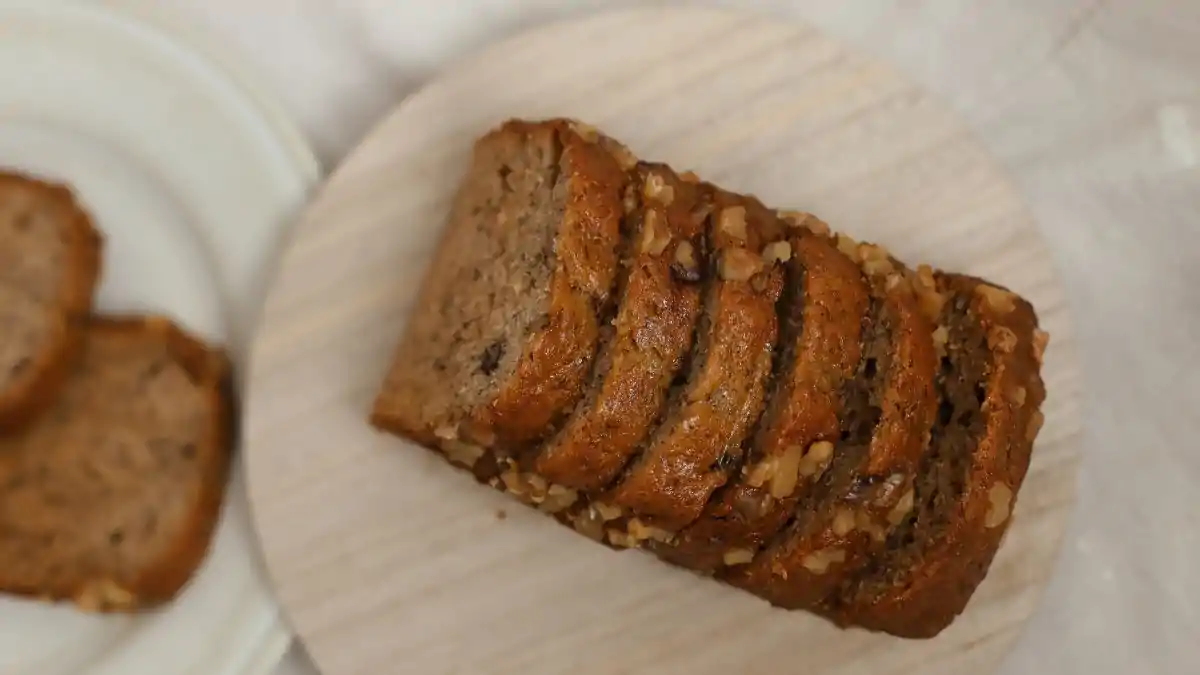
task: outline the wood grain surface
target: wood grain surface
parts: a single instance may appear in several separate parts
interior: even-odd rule
[[[1025,209],[995,164],[942,105],[894,73],[803,26],[770,22],[715,10],[641,10],[552,25],[501,44],[450,70],[397,108],[338,169],[302,218],[282,258],[253,349],[245,434],[250,494],[269,570],[289,620],[324,675],[419,673],[871,673],[988,671],[999,662],[1031,613],[1051,572],[1074,499],[1079,452],[1078,379],[1068,311],[1048,255]],[[773,610],[751,597],[669,567],[641,553],[609,551],[474,483],[427,452],[369,429],[364,417],[405,320],[475,136],[508,116],[577,115],[625,141],[642,157],[661,160],[778,205],[812,210],[855,237],[883,242],[900,257],[987,276],[1031,298],[1054,339],[1046,357],[1047,419],[1007,542],[964,616],[938,639],[917,643],[833,628],[807,615]]]

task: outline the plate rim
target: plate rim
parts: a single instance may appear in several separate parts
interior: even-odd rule
[[[160,5],[144,0],[41,0],[0,0],[0,10],[7,12],[33,12],[49,20],[82,17],[113,23],[151,39],[163,41],[215,76],[253,112],[258,121],[258,130],[271,140],[289,160],[288,167],[303,186],[306,201],[324,177],[324,170],[313,145],[296,120],[236,58],[234,49],[218,49],[215,37],[187,24]],[[293,633],[279,610],[278,601],[272,600],[275,617],[264,625],[258,638],[247,642],[248,647],[239,655],[221,654],[224,665],[211,661],[192,664],[187,672],[212,672],[208,668],[223,667],[228,675],[265,675],[277,667],[293,643]],[[249,510],[249,497],[244,478],[243,454],[239,440],[235,469],[246,506],[246,528],[253,555],[263,569],[257,530]],[[294,219],[281,219],[275,224],[264,224],[264,227],[277,227],[285,237]],[[243,329],[247,338],[252,336],[257,320],[257,315]],[[259,570],[273,598],[274,589],[264,569]],[[227,322],[231,310],[226,307],[222,312]],[[213,269],[214,278],[219,278],[219,272]],[[144,43],[134,48],[144,49]]]

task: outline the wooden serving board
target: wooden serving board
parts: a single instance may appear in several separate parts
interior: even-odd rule
[[[1038,232],[1009,182],[950,112],[897,74],[808,29],[715,10],[624,11],[539,29],[494,47],[447,72],[396,109],[339,168],[302,218],[281,261],[253,350],[245,433],[250,493],[266,561],[287,617],[324,675],[601,673],[925,673],[989,672],[1009,650],[1051,575],[1074,498],[1080,439],[1075,351],[1064,296]],[[1031,298],[1053,338],[1046,360],[1047,420],[1006,544],[964,616],[936,640],[917,642],[834,628],[802,613],[774,610],[753,597],[670,567],[640,552],[613,552],[474,482],[424,450],[373,431],[364,420],[411,306],[475,137],[507,117],[578,116],[623,140],[644,158],[662,160],[733,189],[755,193],[771,205],[811,210],[853,236],[886,244],[898,257],[987,276]]]

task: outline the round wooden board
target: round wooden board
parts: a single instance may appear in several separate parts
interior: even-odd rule
[[[266,305],[250,372],[245,444],[251,496],[268,567],[290,621],[324,675],[376,675],[387,672],[516,674],[607,673],[959,673],[990,671],[1009,650],[1052,572],[1073,501],[1079,453],[1077,373],[1064,296],[1036,227],[994,163],[944,107],[895,73],[806,28],[710,10],[638,10],[549,26],[501,44],[452,69],[400,106],[337,171],[298,224]],[[609,551],[468,478],[426,451],[372,430],[364,420],[408,313],[475,138],[507,117],[579,117],[626,141],[641,157],[666,161],[724,186],[758,195],[771,205],[812,210],[855,237],[883,242],[902,258],[987,276],[1031,298],[1054,339],[1046,361],[1047,419],[1007,542],[964,616],[934,641],[908,641],[834,628],[803,613],[774,610],[752,597],[670,567],[640,553]]]

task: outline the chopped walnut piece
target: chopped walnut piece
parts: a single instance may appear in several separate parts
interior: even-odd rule
[[[1039,365],[1043,363],[1044,354],[1050,340],[1050,336],[1048,332],[1040,329],[1034,329],[1032,343],[1033,349],[1033,353]]]
[[[829,548],[816,551],[804,557],[801,564],[811,573],[819,575],[824,574],[832,564],[844,562],[846,558],[846,554],[844,550],[837,548]]]
[[[627,533],[621,530],[611,528],[606,531],[608,540],[614,546],[622,548],[636,548],[638,545],[638,541]]]
[[[584,140],[590,143],[595,143],[600,139],[600,134],[597,128],[593,126],[577,120],[571,120],[568,125],[570,129]]]
[[[989,507],[985,517],[984,527],[991,529],[1004,523],[1010,516],[1013,493],[1010,487],[1003,483],[996,483],[990,489],[988,495]]]
[[[803,457],[799,466],[799,473],[807,478],[811,478],[823,474],[831,462],[835,446],[829,441],[818,441],[810,445]]]
[[[98,612],[132,608],[136,603],[136,597],[131,592],[109,579],[102,579],[96,581],[88,582],[73,599],[77,607],[85,612]]]
[[[789,241],[777,241],[765,246],[762,253],[762,257],[767,264],[785,263],[791,259],[792,255],[792,249]]]
[[[1001,353],[1006,354],[1011,354],[1015,349],[1018,342],[1018,338],[1014,331],[1005,326],[994,326],[987,333],[987,341],[989,348],[996,350]]]
[[[855,262],[859,262],[858,255],[858,250],[859,244],[855,240],[844,234],[838,233],[836,237],[836,248],[847,257]]]
[[[733,248],[725,251],[719,260],[718,271],[721,279],[728,281],[746,281],[763,270],[764,263],[761,257],[754,253],[742,248]]]
[[[1031,414],[1028,426],[1026,432],[1026,438],[1029,442],[1035,440],[1041,429],[1045,421],[1044,414],[1041,410],[1036,410]]]
[[[637,541],[653,540],[665,543],[672,541],[674,537],[673,533],[658,527],[647,524],[637,518],[633,518],[628,521],[627,530],[630,536]]]
[[[472,468],[485,453],[485,449],[480,446],[459,441],[453,440],[447,440],[442,443],[442,449],[448,460],[453,463],[461,465],[468,468]]]
[[[947,326],[938,326],[932,334],[932,337],[935,349],[939,357],[944,357],[946,354],[946,347],[948,343],[949,333]]]
[[[890,254],[884,247],[873,244],[862,243],[856,248],[856,258],[861,261],[863,272],[871,276],[893,274],[896,270],[890,258]]]
[[[657,173],[651,173],[646,177],[643,189],[644,196],[647,200],[655,202],[664,206],[669,206],[674,200],[674,188],[667,184],[663,176]]]
[[[843,507],[839,507],[836,511],[832,523],[832,530],[835,535],[844,537],[855,529],[857,520],[855,512],[851,509]]]
[[[975,292],[981,296],[990,308],[1003,314],[1015,310],[1015,295],[1011,292],[985,283],[981,283],[975,287]]]
[[[793,494],[797,485],[799,474],[799,468],[805,449],[801,446],[791,446],[781,456],[774,458],[775,462],[770,480],[770,495],[777,499],[783,499]]]
[[[694,246],[689,241],[681,241],[675,249],[674,260],[671,269],[678,279],[687,283],[695,283],[701,280],[701,272]]]
[[[746,209],[741,206],[731,206],[723,209],[718,216],[718,227],[724,233],[740,241],[745,241],[747,237],[747,230]]]
[[[751,563],[755,554],[752,550],[743,548],[734,548],[726,551],[723,556],[723,561],[726,566],[733,566]]]
[[[640,248],[641,253],[656,256],[661,255],[671,243],[671,234],[663,220],[662,214],[658,210],[650,208],[645,211],[642,229]]]
[[[933,269],[929,264],[919,264],[916,270],[916,277],[921,288],[932,290],[936,290],[936,281]]]
[[[597,501],[591,503],[590,508],[594,510],[602,520],[606,522],[620,518],[623,514],[622,510],[619,506],[611,505]]]
[[[541,511],[552,514],[562,512],[574,504],[578,498],[578,491],[560,485],[554,484],[549,486],[544,499],[539,507]]]
[[[620,143],[613,141],[612,145],[609,149],[623,171],[629,171],[638,165],[638,159],[628,147]]]
[[[1011,402],[1018,406],[1024,405],[1027,399],[1027,391],[1025,387],[1021,386],[1017,386],[1008,391],[1009,398]]]
[[[434,429],[434,435],[438,438],[444,440],[456,440],[458,437],[458,429],[457,425],[441,425]]]

